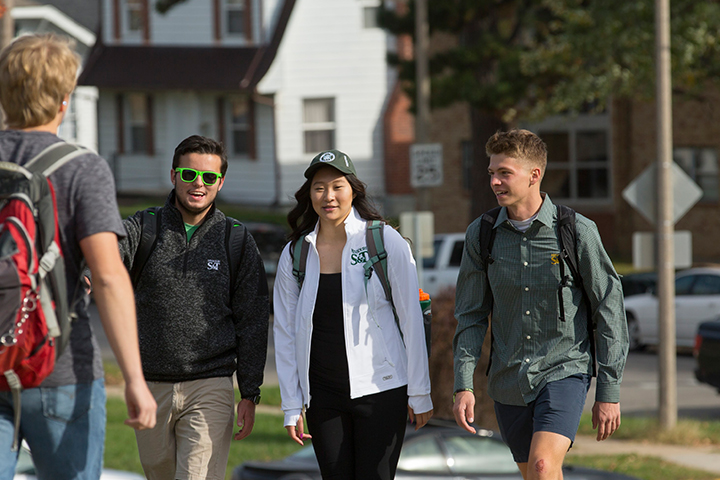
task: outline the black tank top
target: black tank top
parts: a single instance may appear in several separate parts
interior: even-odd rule
[[[313,330],[311,344],[309,375],[310,388],[320,388],[338,393],[350,393],[347,356],[345,346],[344,325],[342,303],[342,281],[341,272],[331,274],[320,274],[320,277],[313,318]]]

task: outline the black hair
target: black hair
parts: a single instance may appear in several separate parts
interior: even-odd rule
[[[175,149],[173,157],[172,168],[175,169],[179,166],[179,160],[181,156],[191,153],[195,153],[217,155],[221,160],[221,175],[225,176],[228,166],[227,156],[225,148],[223,144],[210,138],[198,135],[193,135],[183,140]]]

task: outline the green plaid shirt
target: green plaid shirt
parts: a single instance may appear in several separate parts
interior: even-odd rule
[[[472,388],[474,372],[492,313],[493,346],[487,393],[497,402],[509,405],[525,405],[534,400],[539,390],[547,383],[580,373],[592,374],[587,327],[587,312],[581,291],[573,279],[562,291],[566,322],[559,320],[558,290],[561,279],[559,244],[557,237],[557,209],[546,194],[538,215],[526,232],[520,232],[509,222],[505,207],[501,210],[494,227],[497,231],[492,252],[493,263],[489,264],[487,275],[484,271],[479,242],[480,217],[467,228],[465,245],[457,285],[455,314],[458,324],[453,343],[454,353],[455,390]],[[577,213],[576,220],[579,269],[597,326],[596,335],[597,378],[596,401],[619,402],[619,390],[628,350],[628,332],[620,280],[603,246],[595,223]],[[564,264],[565,275],[572,276],[569,266]]]

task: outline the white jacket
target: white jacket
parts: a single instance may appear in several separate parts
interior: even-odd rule
[[[364,263],[368,258],[365,236],[366,223],[353,208],[345,221],[347,239],[342,255],[342,287],[345,343],[347,354],[351,399],[408,385],[409,405],[416,414],[432,410],[431,391],[416,267],[409,245],[392,227],[384,226],[384,243],[388,256],[388,272],[393,298],[405,342],[404,346],[390,304],[386,299],[382,285],[374,273],[367,284],[367,297],[364,285]],[[312,332],[312,321],[319,280],[320,265],[316,245],[318,224],[305,238],[310,244],[304,281],[301,292],[292,273],[293,267],[289,244],[285,247],[279,260],[274,287],[274,336],[276,363],[282,399],[282,409],[285,413],[284,426],[296,425],[302,410],[310,405],[309,384],[309,367]]]

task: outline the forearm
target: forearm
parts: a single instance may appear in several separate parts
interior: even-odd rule
[[[81,248],[92,274],[94,295],[103,326],[126,382],[144,381],[141,365],[138,340],[134,298],[129,276],[119,256],[116,234],[104,232],[86,238],[80,241]]]

